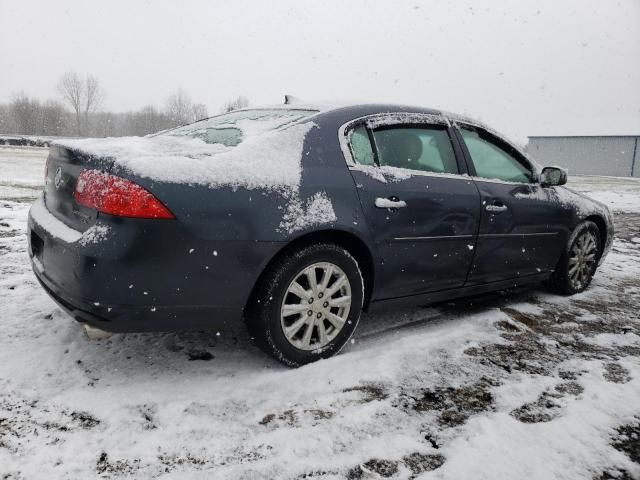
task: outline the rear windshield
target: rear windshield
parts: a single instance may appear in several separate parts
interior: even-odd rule
[[[200,139],[209,144],[222,144],[229,147],[236,146],[248,137],[261,134],[270,130],[274,130],[317,113],[317,111],[311,110],[259,109],[261,110],[243,110],[220,115],[171,130],[162,135],[185,136]]]

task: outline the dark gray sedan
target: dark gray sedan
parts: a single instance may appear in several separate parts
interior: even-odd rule
[[[54,300],[79,322],[111,332],[215,329],[244,320],[261,348],[293,367],[336,354],[353,334],[362,311],[384,306],[416,305],[543,281],[562,295],[584,291],[611,245],[613,234],[611,215],[605,206],[564,187],[566,172],[556,167],[538,168],[512,143],[477,121],[434,110],[394,105],[362,105],[327,109],[293,106],[238,110],[145,138],[69,140],[50,147],[44,195],[31,208],[29,219],[29,250],[35,275]]]

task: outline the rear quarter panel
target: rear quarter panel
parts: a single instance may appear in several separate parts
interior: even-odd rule
[[[206,186],[157,182],[148,178],[119,173],[146,188],[170,208],[177,221],[170,231],[163,231],[158,222],[152,219],[146,229],[143,223],[134,221],[141,231],[133,232],[129,226],[132,221],[105,216],[102,220],[112,223],[120,245],[128,245],[116,254],[128,256],[131,262],[145,262],[132,271],[132,275],[143,273],[148,281],[163,275],[171,286],[164,293],[170,301],[201,303],[205,301],[244,306],[253,286],[269,261],[292,241],[310,232],[339,230],[349,232],[367,243],[369,236],[353,181],[340,150],[335,122],[315,119],[316,124],[306,136],[301,161],[302,171],[299,189],[282,188],[275,190],[251,189],[227,186],[211,188]],[[319,195],[327,201],[321,204],[326,215],[318,215],[313,202]],[[115,288],[132,280],[119,278],[114,283]],[[216,285],[225,293],[219,295],[212,291]]]

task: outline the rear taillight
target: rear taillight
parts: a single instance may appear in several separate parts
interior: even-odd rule
[[[155,219],[172,219],[176,217],[156,197],[144,188],[128,180],[97,170],[82,170],[78,178],[74,195],[75,201],[79,204],[112,215],[125,217]]]

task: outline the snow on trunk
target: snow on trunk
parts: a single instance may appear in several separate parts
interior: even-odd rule
[[[143,138],[139,137],[69,140],[60,141],[55,144],[98,157],[104,157],[114,160],[114,171],[121,169],[132,174],[158,181],[207,186],[213,188],[222,186],[243,187],[250,189],[281,190],[294,191],[298,189],[301,176],[301,157],[305,136],[315,124],[308,122],[250,137],[234,148],[218,144],[208,144],[199,139],[164,135]]]

